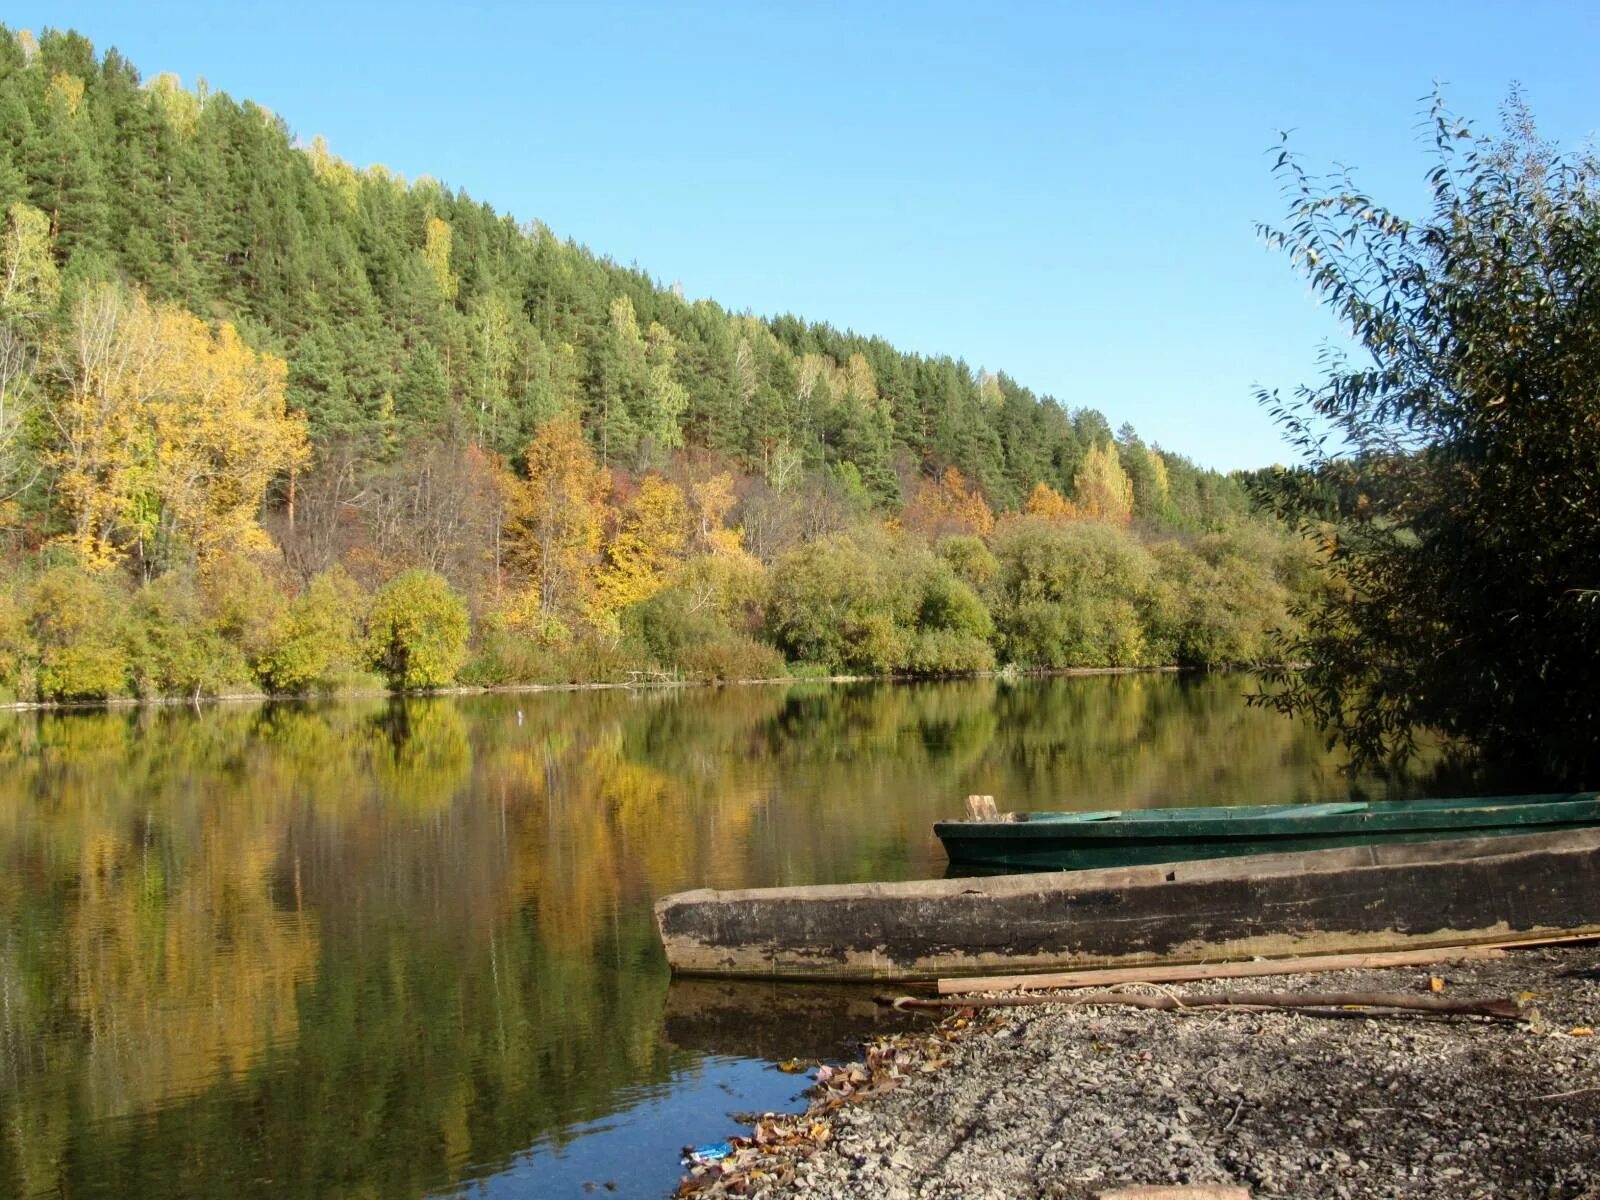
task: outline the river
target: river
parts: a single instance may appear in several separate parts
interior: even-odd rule
[[[474,697],[0,714],[0,1195],[30,1197],[500,1197],[661,1196],[677,1180],[676,1149],[734,1131],[729,1112],[790,1105],[806,1081],[773,1063],[839,1049],[876,1019],[860,998],[698,984],[670,986],[651,920],[652,900],[671,890],[939,876],[945,863],[930,826],[974,792],[995,794],[1001,808],[1087,808],[1340,798],[1350,787],[1313,730],[1243,704],[1246,677],[1131,675],[1061,679],[483,695]]]

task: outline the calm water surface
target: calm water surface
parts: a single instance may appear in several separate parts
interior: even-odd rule
[[[966,793],[994,793],[1002,808],[1101,808],[1344,797],[1349,786],[1312,731],[1241,704],[1246,679],[1127,676],[1059,680],[484,696],[474,698],[0,715],[0,1196],[583,1197],[586,1184],[624,1195],[661,1195],[676,1181],[676,1148],[731,1133],[730,1112],[788,1104],[806,1081],[772,1069],[779,1058],[834,1054],[875,1019],[857,995],[695,983],[670,987],[650,917],[653,898],[671,890],[937,876],[945,866],[930,823],[961,810]]]

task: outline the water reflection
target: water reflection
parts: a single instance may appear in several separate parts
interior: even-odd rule
[[[1004,808],[1057,808],[1329,798],[1347,789],[1314,733],[1241,704],[1239,679],[1136,676],[1077,680],[562,694],[0,716],[0,1195],[423,1196],[491,1175],[499,1192],[534,1180],[549,1195],[615,1176],[616,1144],[679,1143],[721,1130],[722,1111],[793,1092],[792,1082],[744,1060],[806,1052],[803,1020],[786,1051],[781,1014],[741,1049],[727,996],[669,995],[649,910],[655,896],[675,889],[938,875],[945,865],[929,827],[974,791],[996,794]],[[675,1173],[670,1157],[650,1153],[629,1164],[631,1188],[666,1188]]]

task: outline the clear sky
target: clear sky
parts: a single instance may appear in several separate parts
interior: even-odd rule
[[[1440,80],[1457,111],[1490,128],[1511,83],[1520,81],[1546,136],[1575,147],[1600,124],[1600,5],[1590,3],[1149,3],[964,5],[775,3],[667,4],[179,3],[55,0],[2,6],[12,28],[71,27],[128,55],[147,76],[168,70],[273,108],[305,140],[320,132],[342,158],[437,178],[497,207],[738,311],[788,312],[885,337],[905,350],[951,354],[1138,429],[1147,438],[1219,469],[1260,465],[1289,457],[1251,392],[1256,384],[1286,388],[1314,378],[1317,345],[1338,332],[1283,260],[1262,247],[1253,225],[1283,212],[1266,150],[1286,127],[1311,165],[1350,164],[1369,193],[1407,212],[1420,212],[1427,161],[1418,131],[1421,98]]]

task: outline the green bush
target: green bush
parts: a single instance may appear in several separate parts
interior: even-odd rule
[[[1153,566],[1149,553],[1127,529],[1097,521],[1058,523],[1028,518],[1009,522],[996,538],[995,551],[1001,567],[995,585],[995,619],[1006,659],[1019,666],[1037,668],[1129,666],[1147,663],[1143,616],[1153,597]]]
[[[0,691],[13,698],[25,696],[34,691],[37,651],[29,624],[27,608],[13,587],[0,588]]]
[[[919,631],[913,641],[904,667],[916,674],[952,674],[991,670],[995,664],[994,650],[986,641],[969,634],[947,629],[929,629]]]
[[[207,564],[199,581],[205,615],[221,637],[237,649],[246,662],[255,662],[266,652],[284,614],[287,599],[279,584],[269,577],[259,559],[239,554],[219,556]]]
[[[1211,666],[1260,662],[1271,652],[1271,632],[1289,624],[1289,592],[1276,578],[1277,547],[1249,541],[1241,544],[1224,535],[1209,535],[1191,548],[1171,541],[1152,548],[1158,579],[1150,622],[1153,642],[1168,660],[1182,666]]]
[[[1098,599],[1080,596],[1059,600],[1031,600],[1007,609],[1003,620],[1006,653],[1010,662],[1022,668],[1047,669],[1142,665],[1146,650],[1139,615],[1132,604],[1120,598]]]
[[[267,639],[267,647],[254,663],[261,682],[272,693],[297,693],[313,690],[329,691],[350,677],[360,658],[359,635],[367,598],[357,582],[338,566],[317,575],[294,601]]]
[[[990,670],[996,663],[991,641],[995,629],[990,613],[972,587],[961,579],[953,565],[945,558],[918,558],[914,562],[918,592],[916,625],[903,667],[917,674],[946,674]]]
[[[249,686],[250,672],[237,645],[229,642],[207,617],[193,576],[174,572],[142,586],[133,597],[128,630],[130,669],[136,692],[145,697],[213,695],[228,689]]]
[[[906,631],[914,611],[914,598],[880,544],[874,554],[858,541],[841,534],[815,540],[785,555],[774,568],[767,614],[767,632],[786,656],[844,672],[884,672],[903,666],[912,642]]]
[[[927,566],[922,572],[916,620],[918,629],[945,631],[967,635],[981,641],[988,641],[994,630],[992,617],[977,593],[944,565],[936,562]]]
[[[645,665],[675,672],[688,678],[710,680],[770,678],[784,674],[783,656],[775,649],[729,627],[715,606],[683,589],[667,589],[629,607],[622,615],[623,650]]]
[[[994,664],[992,619],[983,601],[948,558],[935,555],[919,542],[862,531],[854,538],[841,535],[818,540],[784,557],[774,571],[768,613],[768,633],[791,658],[821,665],[836,672],[941,674],[991,669]]]
[[[480,631],[472,654],[459,673],[459,681],[469,686],[486,687],[526,684],[567,682],[569,674],[561,653],[539,639],[517,630],[494,628]]]
[[[42,698],[56,700],[98,700],[128,694],[130,664],[124,634],[125,596],[115,593],[109,580],[74,566],[61,566],[43,573],[32,588],[29,605],[29,624],[39,653],[38,690]]]
[[[687,677],[700,680],[725,681],[780,678],[786,673],[782,655],[772,647],[744,635],[731,633],[702,645],[686,648],[679,662],[679,668]]]
[[[938,543],[937,554],[952,567],[959,579],[978,592],[986,590],[999,573],[999,562],[981,538],[971,534],[947,536]]]
[[[672,669],[680,668],[685,653],[693,647],[708,644],[730,634],[730,630],[708,606],[696,605],[692,596],[681,590],[674,588],[661,591],[646,599],[631,605],[620,614],[625,649],[645,662]]]
[[[378,591],[368,617],[365,644],[366,658],[397,690],[447,686],[454,682],[466,658],[469,623],[467,608],[442,576],[430,571],[414,568],[394,577]]]
[[[629,672],[637,668],[637,664],[616,641],[608,637],[590,636],[580,640],[564,651],[559,660],[562,673],[559,681],[573,683],[596,682],[623,682],[629,678]]]

